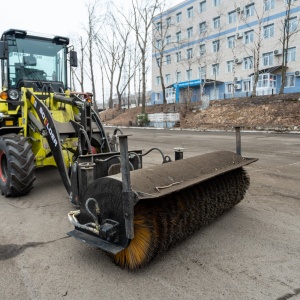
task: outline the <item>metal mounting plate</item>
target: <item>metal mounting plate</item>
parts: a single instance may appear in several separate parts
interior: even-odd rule
[[[107,252],[114,254],[114,255],[118,253],[124,249],[124,247],[116,245],[112,243],[106,242],[106,241],[89,234],[83,232],[75,229],[75,230],[69,232],[66,234],[77,239],[83,242],[91,245],[101,249]]]

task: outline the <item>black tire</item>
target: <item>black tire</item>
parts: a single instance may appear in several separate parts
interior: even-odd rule
[[[2,195],[16,197],[24,195],[28,193],[32,189],[35,178],[34,169],[35,171],[34,156],[31,148],[31,144],[24,137],[17,135],[5,135],[0,138],[0,187]]]

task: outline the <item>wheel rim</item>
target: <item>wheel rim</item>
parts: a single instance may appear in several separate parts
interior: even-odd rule
[[[7,180],[7,161],[6,156],[3,150],[2,152],[1,150],[0,155],[0,179],[4,182],[8,181]]]

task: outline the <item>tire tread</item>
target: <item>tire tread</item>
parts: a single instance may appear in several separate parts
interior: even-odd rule
[[[18,135],[3,136],[2,138],[5,143],[8,150],[7,157],[10,163],[11,173],[10,175],[11,177],[10,183],[6,190],[2,192],[7,196],[18,197],[26,194],[30,192],[33,187],[33,183],[35,180],[35,166],[34,161],[35,157],[32,151],[31,145],[26,138]]]

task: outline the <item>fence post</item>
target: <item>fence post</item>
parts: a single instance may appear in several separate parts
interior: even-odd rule
[[[234,129],[235,127],[236,137],[236,153],[239,155],[241,155],[241,127],[243,126],[235,126]]]

